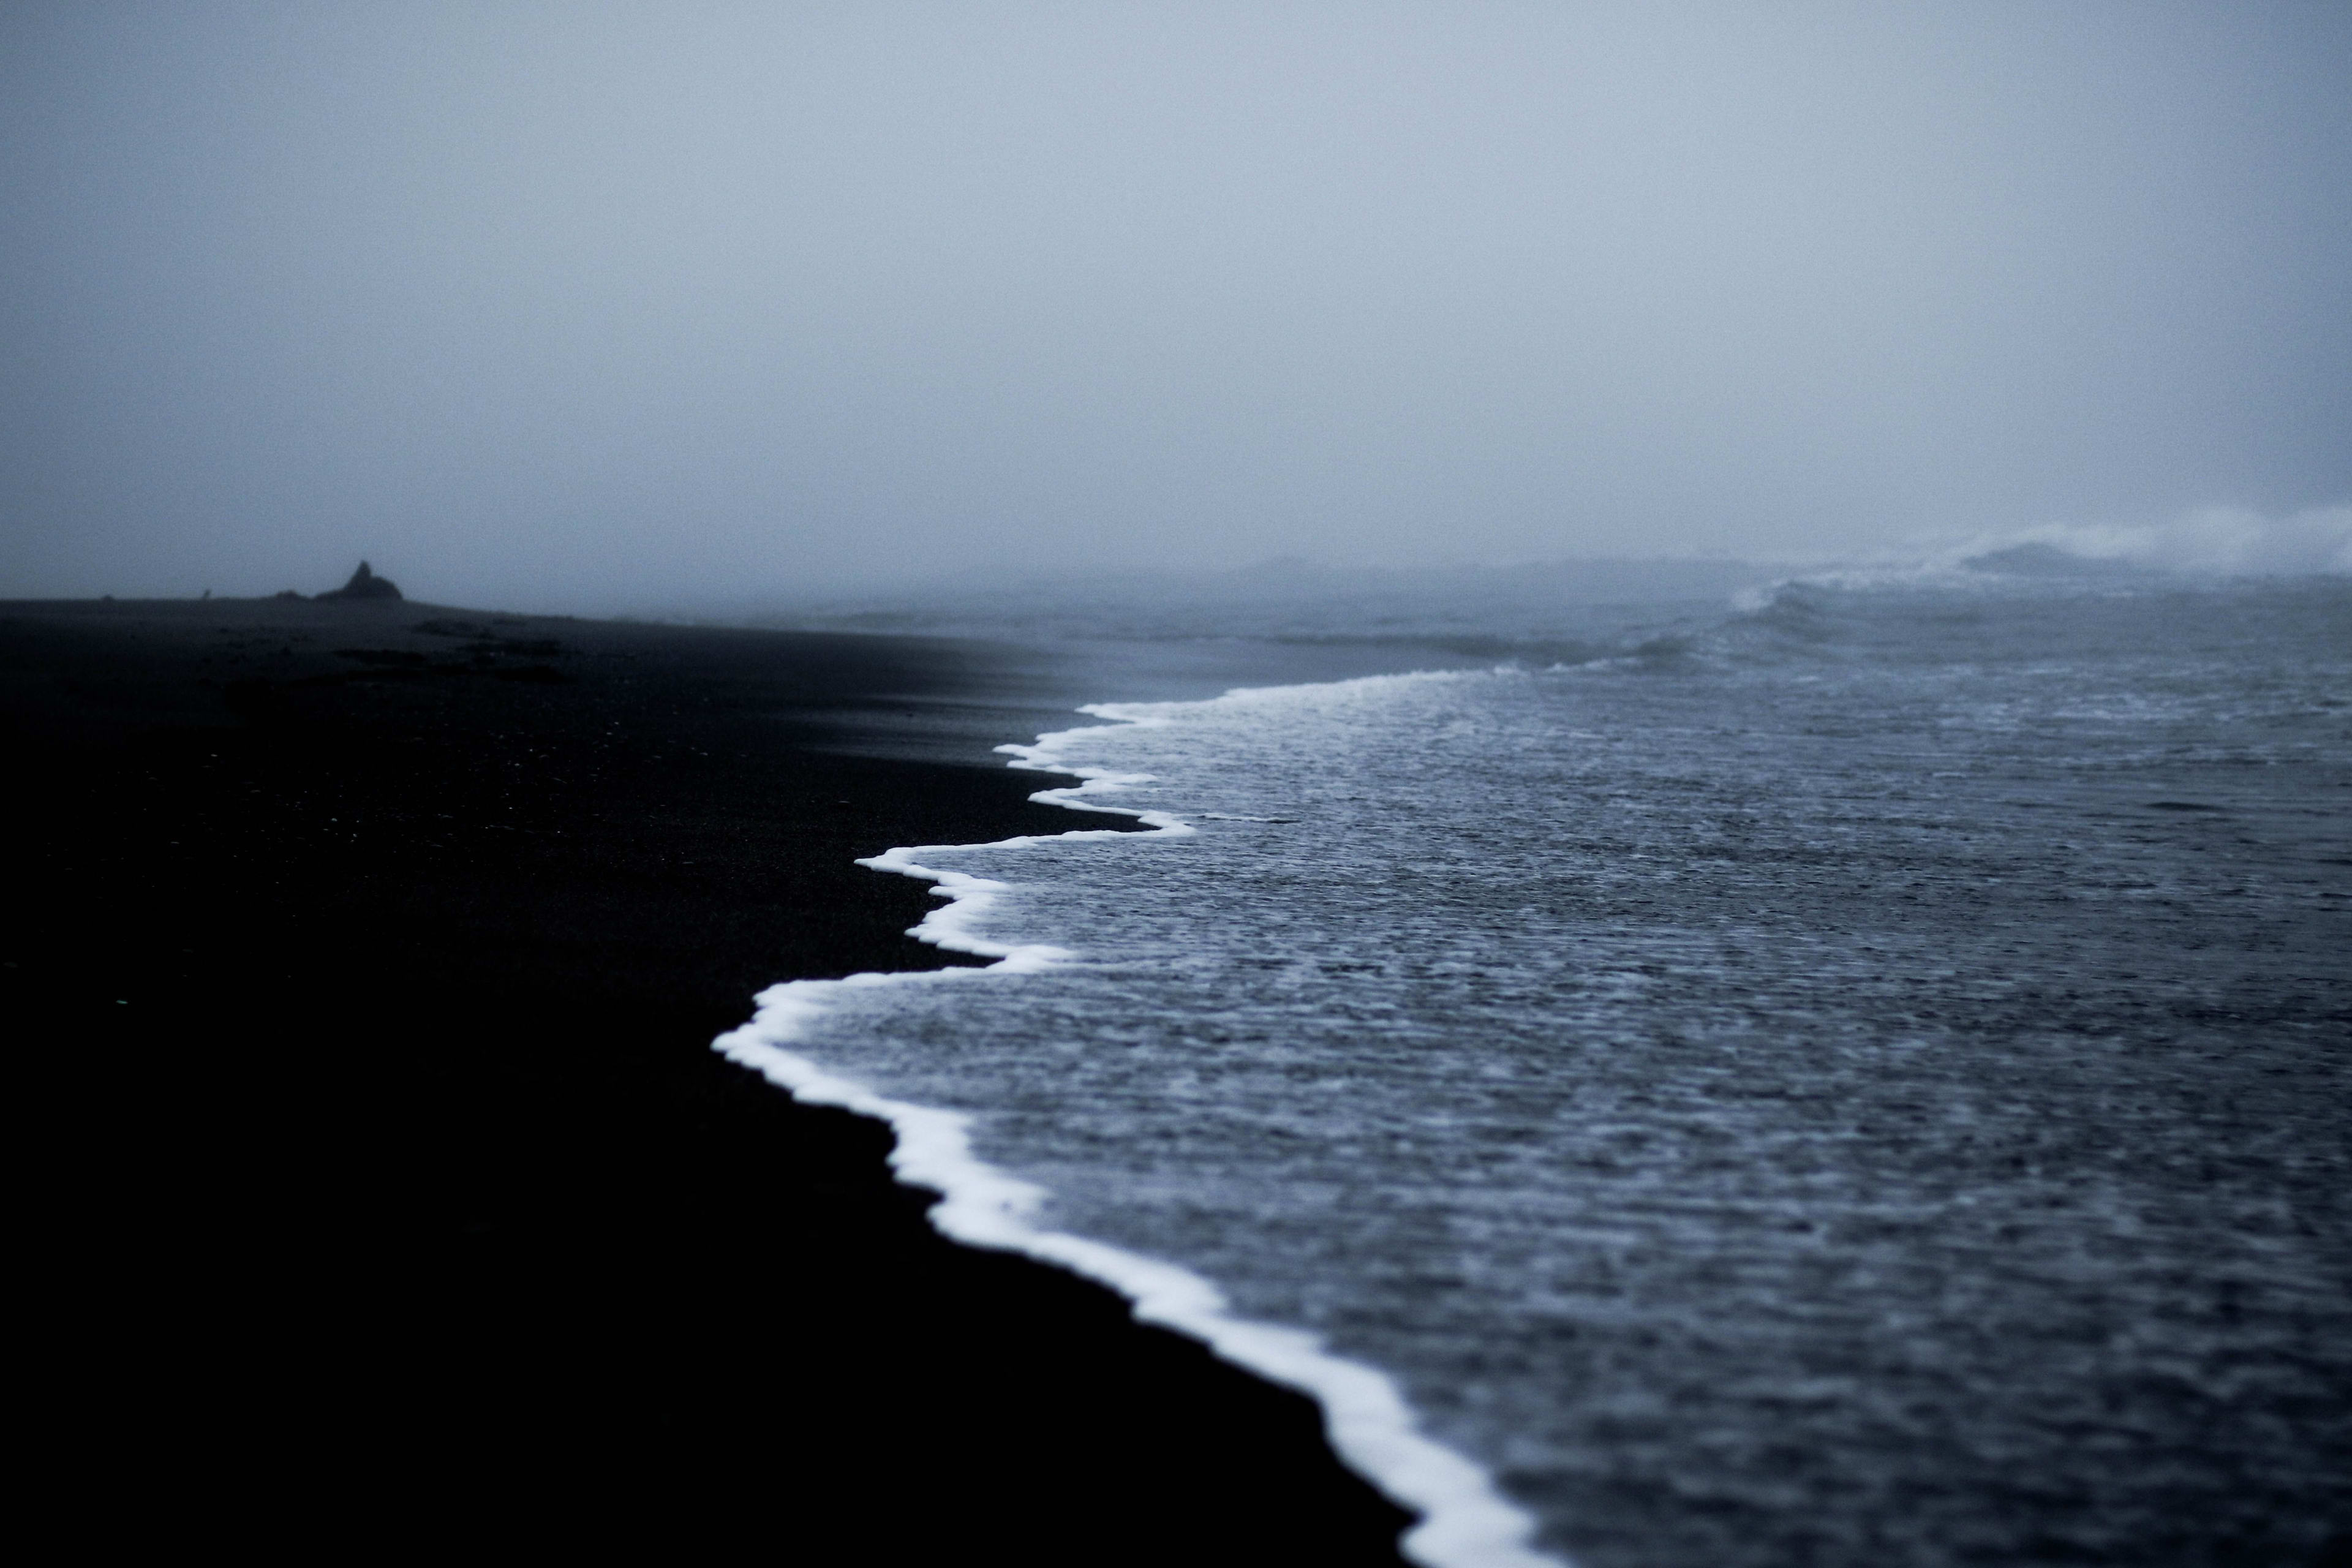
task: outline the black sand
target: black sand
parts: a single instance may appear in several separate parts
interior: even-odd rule
[[[1310,1403],[1242,1375],[1181,1337],[1136,1326],[1111,1293],[1024,1261],[945,1245],[922,1221],[927,1196],[889,1183],[880,1124],[795,1103],[708,1048],[774,980],[939,963],[902,933],[929,904],[921,886],[851,864],[889,844],[973,840],[1070,826],[985,752],[1008,732],[981,707],[1014,678],[977,646],[496,617],[403,603],[210,602],[0,605],[0,700],[18,807],[9,845],[5,981],[22,1130],[36,1429],[50,1481],[92,1498],[87,1538],[148,1535],[340,1552],[362,1542],[767,1555],[797,1562],[1391,1563],[1402,1515],[1331,1460]],[[957,763],[850,754],[919,730]]]

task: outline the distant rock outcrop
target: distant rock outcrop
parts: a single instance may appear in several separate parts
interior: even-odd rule
[[[404,597],[401,591],[391,580],[375,575],[368,563],[362,561],[350,580],[341,589],[320,593],[315,598],[321,601],[350,600],[398,600]]]

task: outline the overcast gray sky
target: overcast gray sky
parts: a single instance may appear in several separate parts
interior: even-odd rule
[[[2352,6],[2338,3],[1822,5],[765,5],[68,3],[1,11],[0,593],[229,593],[328,585],[359,558],[439,600],[603,608],[987,565],[1228,566],[1277,552],[1385,563],[1674,553],[1821,554],[1932,533],[2145,521],[2217,504],[2276,514],[2352,500]]]

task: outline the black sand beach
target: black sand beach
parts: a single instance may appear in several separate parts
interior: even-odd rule
[[[43,1445],[58,1484],[104,1491],[89,1539],[152,1533],[273,1551],[390,1542],[771,1553],[799,1562],[1391,1563],[1403,1516],[1330,1458],[1312,1405],[1218,1363],[1191,1341],[1136,1326],[1109,1292],[1024,1261],[945,1245],[923,1222],[926,1195],[889,1182],[880,1124],[798,1104],[708,1048],[773,981],[940,963],[901,933],[929,907],[923,887],[852,864],[886,847],[1067,828],[986,752],[1014,668],[984,646],[535,619],[397,602],[220,601],[0,605],[0,697],[19,806],[10,844],[4,976],[26,1134]]]

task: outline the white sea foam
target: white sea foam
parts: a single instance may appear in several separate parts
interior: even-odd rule
[[[1919,540],[1885,553],[1859,560],[1821,563],[1795,574],[1794,580],[1843,587],[1920,586],[1950,589],[1966,587],[1972,563],[2021,547],[2042,546],[2091,566],[2120,567],[2193,578],[2352,575],[2352,505],[2336,504],[2272,517],[2244,507],[2208,506],[2147,522],[2092,524],[2055,522],[2021,528]],[[1752,601],[1758,590],[1742,590]]]
[[[2052,525],[2000,541],[2001,544],[2043,542],[2091,560],[2116,561],[2171,572],[2210,576],[2352,574],[2352,505],[2307,509],[2284,517],[2269,517],[2242,507],[2206,507],[2155,523],[2137,526]]]
[[[924,864],[924,857],[959,849],[1005,848],[1122,836],[1127,830],[1077,830],[1059,836],[1021,836],[987,845],[895,847],[859,864],[929,880],[945,902],[909,933],[943,949],[994,959],[986,966],[784,982],[759,994],[754,1018],[714,1042],[715,1048],[807,1103],[836,1106],[888,1121],[898,1136],[890,1163],[898,1181],[942,1194],[929,1217],[940,1233],[961,1243],[1024,1254],[1103,1283],[1132,1301],[1134,1317],[1199,1338],[1226,1361],[1318,1400],[1334,1451],[1393,1500],[1423,1516],[1402,1543],[1407,1555],[1430,1568],[1561,1568],[1561,1560],[1531,1548],[1532,1519],[1498,1495],[1480,1467],[1423,1436],[1393,1380],[1375,1368],[1328,1353],[1312,1332],[1238,1318],[1209,1280],[1176,1266],[1037,1224],[1046,1193],[978,1159],[962,1113],[889,1099],[792,1050],[811,1021],[847,988],[955,983],[1045,969],[1076,957],[1060,946],[999,942],[979,934],[979,918],[1008,884]],[[1147,782],[1149,776],[1084,767],[1063,759],[1087,727],[1042,734],[1034,745],[1002,745],[1015,769],[1077,774],[1081,784],[1034,794],[1037,802],[1135,817],[1158,835],[1189,835],[1197,831],[1172,813],[1129,809],[1089,798]],[[1215,701],[1293,700],[1311,689],[1327,697],[1388,681],[1457,679],[1443,674],[1375,677],[1321,687],[1238,689]],[[1123,723],[1158,727],[1188,704],[1094,704],[1080,710]]]
[[[2242,1215],[2277,1199],[2273,1150],[2290,1148],[2326,1188],[2329,1019],[2306,978],[2338,961],[2313,909],[2351,884],[2322,797],[2347,759],[2336,694],[2352,687],[2347,581],[2078,569],[2052,549],[1839,587],[1794,585],[1745,616],[1688,605],[1632,608],[1601,637],[1536,637],[1498,616],[1495,641],[1572,662],[1576,647],[1661,650],[1646,661],[1262,688],[1203,703],[1117,707],[1013,754],[1034,767],[1106,769],[1084,801],[1178,812],[1200,832],[892,857],[976,877],[932,929],[1036,972],[966,971],[798,994],[820,1005],[774,1022],[785,1071],[837,1073],[906,1131],[909,1174],[955,1194],[948,1228],[1084,1268],[1246,1363],[1318,1392],[1349,1463],[1488,1541],[1419,1537],[1423,1562],[1526,1561],[1527,1541],[1475,1472],[1412,1441],[1413,1426],[1482,1468],[1583,1561],[1751,1567],[1933,1560],[1960,1539],[2015,1559],[2042,1542],[2238,1539],[2274,1512],[2242,1487],[2250,1461],[2296,1499],[2325,1499],[2334,1411],[2284,1417],[2266,1391],[2347,1367],[2346,1344],[2314,1342],[2304,1305],[2326,1295],[2329,1236],[2250,1234]],[[2121,1304],[2152,1334],[2125,1359],[2245,1392],[2192,1408],[2069,1354]],[[2096,1429],[2158,1434],[2179,1470],[2150,1492],[2126,1450],[2069,1439]],[[2219,1268],[2260,1286],[2224,1325],[2195,1287]],[[2190,1069],[2230,1090],[2190,1105],[2173,1091]],[[2082,1258],[2114,1261],[2086,1299]],[[2146,1158],[2106,1159],[2120,1127]],[[2053,1481],[2021,1498],[2020,1465]],[[2216,987],[2262,1007],[2214,1010]],[[1950,1395],[1920,1411],[1921,1377]]]

